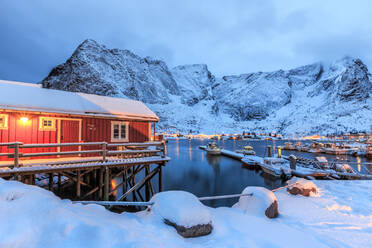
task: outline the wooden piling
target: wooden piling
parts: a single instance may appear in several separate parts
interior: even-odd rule
[[[104,200],[107,201],[109,200],[109,195],[110,179],[110,172],[108,167],[105,167],[104,180]]]
[[[292,170],[296,170],[297,159],[294,155],[290,155],[289,157],[290,163],[290,167]]]
[[[49,189],[49,190],[53,192],[53,173],[49,173],[49,187],[48,185]]]
[[[268,157],[272,157],[272,147],[271,146],[267,146],[268,152]]]
[[[81,171],[79,170],[77,171],[77,175],[76,190],[76,197],[79,199],[81,195]]]
[[[162,166],[159,167],[158,178],[158,191],[161,192],[162,190]]]
[[[101,168],[99,170],[99,185],[98,198],[101,200],[103,200],[103,174],[104,170],[105,169]]]
[[[149,201],[150,199],[150,194],[149,181],[146,181],[145,189],[145,193],[146,201]],[[146,165],[145,170],[145,176],[146,178],[149,174],[149,165]]]
[[[58,184],[57,182],[58,188],[58,193],[61,193],[61,175],[62,174],[58,173]]]

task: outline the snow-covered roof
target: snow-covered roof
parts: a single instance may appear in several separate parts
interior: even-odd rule
[[[48,89],[43,88],[38,84],[16,82],[10,81],[0,80],[0,109],[15,110],[44,112],[80,115],[97,116],[116,118],[158,121],[159,119],[155,113],[153,112],[142,102],[133,100],[88,94]]]

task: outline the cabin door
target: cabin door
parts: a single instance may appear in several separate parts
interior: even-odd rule
[[[80,121],[78,120],[61,120],[60,141],[62,143],[75,143],[80,142]],[[72,147],[66,146],[68,147],[61,147],[60,151],[78,151],[80,147],[76,146],[70,146]]]

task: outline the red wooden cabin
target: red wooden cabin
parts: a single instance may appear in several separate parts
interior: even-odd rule
[[[36,84],[13,82],[0,80],[0,143],[5,143],[18,141],[27,144],[62,143],[89,142],[121,143],[128,142],[145,142],[151,140],[151,123],[158,122],[158,117],[142,102],[120,98],[110,97],[40,88],[42,87]],[[71,147],[52,148],[29,148],[29,152],[37,152],[60,151],[78,149]],[[0,153],[8,153],[8,147],[0,145]],[[1,156],[0,160],[7,159]]]

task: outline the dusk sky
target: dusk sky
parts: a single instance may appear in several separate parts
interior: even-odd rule
[[[74,0],[54,1],[0,0],[0,79],[30,82],[40,82],[54,66],[64,62],[81,42],[88,38],[94,39],[110,48],[128,49],[143,57],[150,56],[164,60],[170,68],[177,65],[203,63],[207,64],[211,72],[218,76],[260,71],[267,71],[290,68],[319,61],[331,61],[347,55],[360,58],[372,69],[372,27],[371,23],[372,1],[365,0],[343,1],[337,0],[327,1],[321,0],[303,1],[289,0],[273,1],[269,0],[203,1],[176,1],[168,0],[146,1],[78,1]]]

